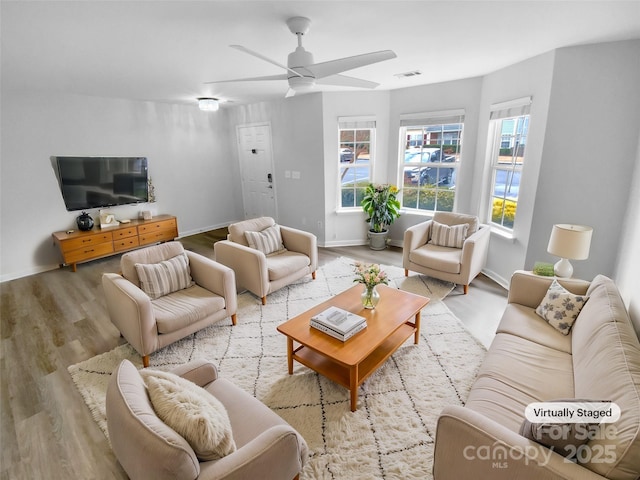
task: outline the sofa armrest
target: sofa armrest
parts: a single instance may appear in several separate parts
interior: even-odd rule
[[[268,277],[266,257],[263,253],[258,250],[227,240],[224,240],[214,243],[214,247],[215,261],[231,268],[235,272],[236,284],[249,290],[261,297],[265,296],[268,292],[269,282]]]
[[[140,355],[145,356],[157,349],[157,328],[149,296],[131,282],[120,275],[112,273],[104,273],[102,277],[102,283],[111,322],[116,326],[123,336],[136,350]]]
[[[528,480],[577,479],[584,480],[603,480],[603,477],[580,465],[574,463],[545,447],[527,439],[483,415],[468,408],[457,406],[447,406],[438,418],[434,456],[434,480],[457,480],[465,478],[496,480]]]
[[[219,460],[201,463],[199,480],[212,480],[222,478],[240,480],[251,478],[259,478],[265,480],[271,480],[292,479],[301,472],[306,460],[306,447],[301,446],[299,436],[294,429],[287,425],[276,425],[266,430],[231,454],[226,456]]]
[[[190,251],[186,251],[189,260],[191,275],[196,284],[218,295],[224,297],[225,301],[225,307],[230,315],[236,314],[237,309],[237,295],[235,277],[235,273],[230,267],[214,261],[202,255]]]
[[[317,237],[311,233],[281,225],[280,228],[284,246],[288,250],[301,253],[309,257],[310,261],[311,270],[314,271],[317,269]]]
[[[218,372],[216,366],[207,360],[199,359],[181,365],[171,370],[171,372],[192,382],[201,387],[204,387],[214,381],[218,378]]]
[[[508,303],[515,303],[532,308],[536,308],[543,299],[550,285],[555,277],[548,277],[537,275],[530,271],[516,270],[511,278],[508,296]],[[570,278],[566,279],[557,278],[558,282],[565,288],[571,292],[578,295],[585,295],[591,282],[583,280]]]

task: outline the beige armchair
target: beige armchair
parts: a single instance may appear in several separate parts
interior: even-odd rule
[[[480,224],[477,216],[473,216],[448,212],[436,212],[433,219],[413,226],[407,229],[404,234],[403,249],[403,265],[406,277],[412,271],[464,286],[464,293],[467,294],[470,282],[480,273],[486,262],[490,235],[489,226]]]
[[[262,305],[266,304],[267,295],[309,274],[314,278],[317,267],[317,239],[313,234],[292,228],[276,225],[272,217],[261,217],[229,225],[228,239],[214,243],[215,260],[235,270],[237,286],[250,291],[262,299]],[[258,238],[252,247],[247,239],[252,235]],[[273,235],[264,239],[269,233]]]
[[[174,241],[137,250],[124,254],[121,259],[121,274],[103,273],[102,283],[111,322],[117,327],[123,336],[143,358],[144,367],[148,367],[150,354],[209,325],[229,317],[236,325],[237,298],[234,272],[229,268],[194,252],[185,251],[181,243]],[[148,282],[140,282],[139,269],[154,270],[157,266],[178,260],[184,262],[185,254],[188,260],[186,282],[186,287],[169,293],[161,291],[169,283],[168,291],[175,289],[175,279],[182,271],[178,268],[169,275],[162,276],[164,283],[150,287]],[[143,289],[148,291],[159,298],[151,298]]]
[[[176,368],[172,372],[202,387],[222,403],[228,414],[236,450],[220,459],[200,462],[190,444],[157,416],[147,393],[145,382],[133,364],[127,360],[123,360],[113,373],[106,393],[106,417],[111,446],[119,462],[132,480],[147,479],[160,480],[205,479],[247,479],[282,480],[298,478],[308,455],[308,448],[303,438],[285,421],[255,398],[225,379],[220,378],[214,365],[205,361],[194,361]]]

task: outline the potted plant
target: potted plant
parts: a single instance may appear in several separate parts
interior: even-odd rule
[[[365,190],[365,194],[361,202],[362,207],[367,216],[366,220],[369,224],[369,228],[368,237],[370,241],[370,248],[374,250],[382,250],[386,248],[388,228],[400,215],[400,203],[397,199],[398,188],[394,185],[382,184],[374,184],[370,183]]]

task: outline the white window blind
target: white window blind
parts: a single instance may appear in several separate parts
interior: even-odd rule
[[[374,129],[376,126],[376,122],[374,117],[339,117],[338,119],[339,129]]]
[[[463,123],[465,113],[463,109],[453,110],[434,112],[428,112],[408,114],[400,114],[400,126],[402,127],[435,125],[448,124]]]
[[[490,108],[490,119],[493,120],[503,118],[510,118],[529,114],[532,101],[532,97],[524,97],[522,98],[491,105]]]

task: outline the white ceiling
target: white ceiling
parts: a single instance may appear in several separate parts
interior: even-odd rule
[[[15,1],[1,0],[2,77],[3,90],[17,88],[176,103],[194,103],[197,96],[214,96],[240,104],[284,97],[287,81],[203,84],[207,81],[279,74],[284,70],[229,47],[238,43],[286,65],[287,56],[298,44],[284,22],[291,16],[308,16],[312,22],[310,32],[303,37],[303,44],[319,62],[385,49],[393,50],[398,58],[347,72],[346,74],[380,83],[383,90],[479,76],[560,47],[640,37],[640,0],[622,2],[618,1],[383,1],[188,1]],[[423,75],[401,79],[393,75],[418,69]],[[316,90],[338,90],[324,85]]]

